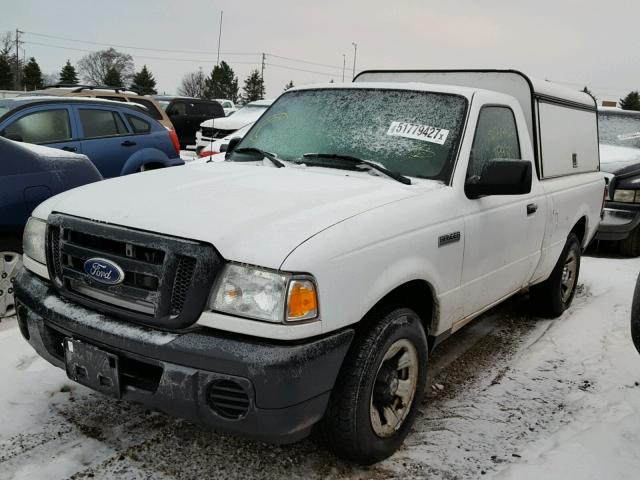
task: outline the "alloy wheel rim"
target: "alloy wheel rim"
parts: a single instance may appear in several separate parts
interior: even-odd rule
[[[406,339],[400,339],[393,343],[387,351],[378,369],[370,401],[370,419],[374,433],[381,438],[388,438],[401,428],[409,412],[416,393],[419,367],[417,351],[413,343]]]
[[[562,300],[565,304],[569,299],[574,289],[577,279],[577,270],[578,260],[577,256],[573,250],[571,250],[565,261],[562,274],[561,283],[561,294]]]
[[[14,287],[15,278],[22,264],[22,259],[21,255],[15,252],[0,252],[0,317],[10,316],[15,314]]]

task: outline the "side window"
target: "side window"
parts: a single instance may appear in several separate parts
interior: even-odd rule
[[[24,115],[5,128],[3,135],[6,137],[12,135],[22,138],[22,141],[29,143],[45,143],[62,142],[72,139],[72,134],[69,117],[69,112],[65,109],[54,109],[40,111]]]
[[[217,103],[209,102],[196,102],[189,104],[189,114],[191,115],[206,116],[211,118],[215,117],[224,116],[224,111],[221,106]]]
[[[126,115],[128,120],[132,127],[134,133],[139,134],[149,133],[151,129],[150,123],[138,117],[131,115]]]
[[[79,113],[80,119],[84,133],[84,138],[95,138],[122,135],[128,133],[125,125],[118,113],[110,110],[88,109],[79,109]]]
[[[157,120],[161,120],[163,118],[161,114],[155,104],[149,100],[130,97],[129,100],[130,102],[142,105],[147,108],[148,114],[153,118]]]
[[[182,102],[173,102],[167,109],[167,113],[169,114],[180,115],[186,115],[187,111],[186,110],[187,106],[186,103]]]
[[[493,159],[520,159],[521,155],[515,118],[511,109],[507,107],[495,106],[486,106],[480,111],[467,172],[467,178],[475,176],[481,176],[484,166]]]

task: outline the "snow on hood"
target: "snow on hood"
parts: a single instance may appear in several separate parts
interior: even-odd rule
[[[601,170],[610,173],[614,173],[622,169],[635,164],[640,164],[640,149],[606,144],[600,144],[600,156]]]
[[[15,142],[16,145],[26,150],[28,150],[40,156],[48,158],[63,159],[84,159],[88,158],[85,155],[40,145],[21,142]]]
[[[278,269],[289,253],[307,239],[337,223],[371,209],[442,186],[439,182],[423,181],[409,187],[389,179],[362,173],[315,168],[286,167],[278,168],[265,164],[223,162],[157,170],[112,179],[65,192],[46,201],[34,210],[34,216],[46,219],[51,212],[59,212],[94,220],[212,243],[226,259]]]

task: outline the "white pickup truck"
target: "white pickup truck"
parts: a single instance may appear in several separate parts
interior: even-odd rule
[[[53,197],[36,208],[24,235],[24,269],[16,281],[18,323],[23,335],[41,356],[65,370],[71,379],[114,397],[140,402],[209,426],[249,437],[281,443],[299,440],[314,430],[341,457],[367,465],[391,455],[407,436],[421,403],[429,357],[436,345],[475,317],[510,296],[527,289],[541,315],[558,316],[569,306],[574,295],[582,252],[595,233],[601,216],[605,184],[599,166],[596,108],[591,96],[531,79],[516,71],[374,71],[361,73],[353,84],[324,84],[292,89],[281,95],[242,140],[231,141],[225,161],[142,173],[85,186]]]

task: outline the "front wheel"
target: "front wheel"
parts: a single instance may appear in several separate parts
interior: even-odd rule
[[[395,452],[406,437],[415,419],[424,393],[428,352],[426,336],[419,317],[411,309],[399,308],[381,317],[367,330],[358,335],[347,356],[335,385],[326,414],[319,426],[319,432],[326,445],[338,456],[344,459],[366,465],[382,460]]]
[[[11,316],[15,314],[14,285],[15,279],[22,265],[22,257],[19,253],[10,251],[0,251],[0,318]]]
[[[558,261],[551,274],[547,280],[539,284],[531,286],[530,291],[530,298],[534,307],[540,315],[549,318],[554,318],[560,316],[570,305],[574,297],[576,289],[580,266],[581,254],[580,242],[575,234],[571,233],[568,237],[567,241]]]

